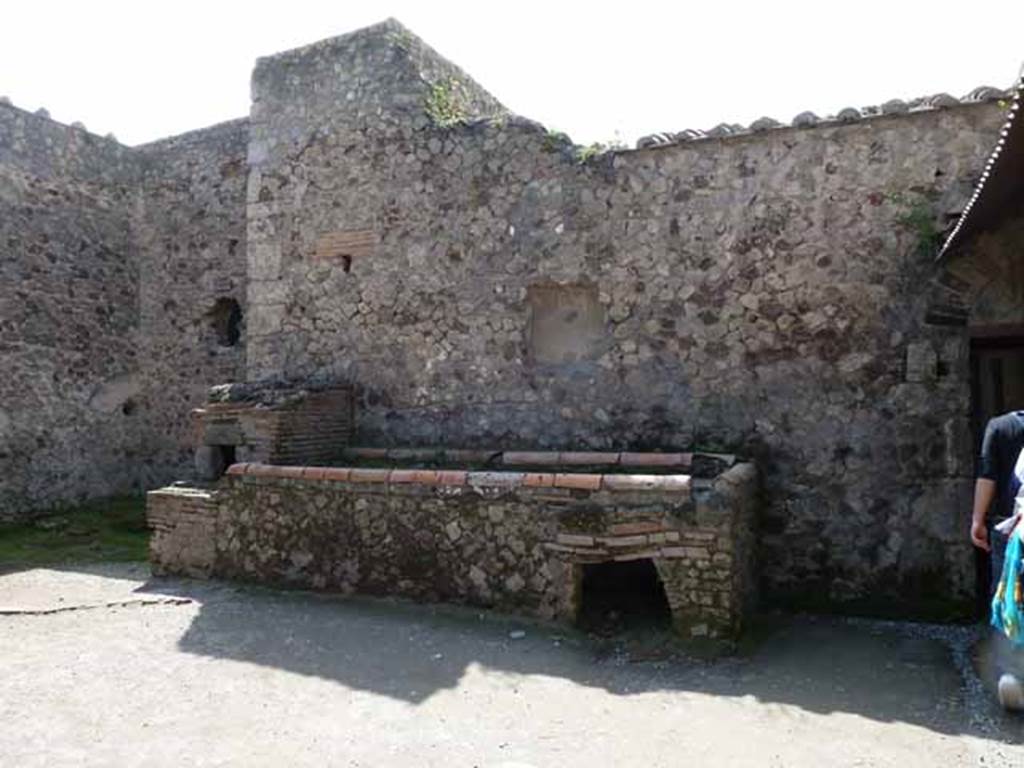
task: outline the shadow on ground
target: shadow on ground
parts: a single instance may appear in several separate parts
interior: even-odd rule
[[[703,660],[683,655],[669,634],[645,632],[603,640],[566,627],[541,624],[453,606],[426,606],[388,600],[343,597],[210,582],[152,579],[137,591],[191,597],[201,606],[178,646],[190,654],[248,662],[318,677],[418,705],[440,690],[454,688],[472,664],[514,675],[552,676],[626,697],[662,690],[744,698],[823,714],[847,713],[882,722],[904,722],[940,733],[1019,742],[1024,732],[1021,719],[1001,714],[971,671],[970,648],[981,636],[981,629],[816,617],[776,617],[762,620],[748,646],[737,656]]]

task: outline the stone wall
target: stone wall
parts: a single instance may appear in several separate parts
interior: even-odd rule
[[[447,128],[417,114],[410,92],[384,108],[356,88],[334,99],[337,72],[374,71],[382,83],[416,82],[385,37],[367,45],[332,50],[333,69],[318,50],[262,60],[254,77],[253,146],[249,193],[249,376],[348,378],[361,388],[360,439],[383,444],[500,445],[596,449],[709,447],[753,454],[764,467],[767,500],[761,538],[766,592],[780,603],[946,615],[974,604],[973,554],[964,534],[970,507],[971,452],[967,341],[963,329],[925,323],[935,269],[928,238],[965,199],[1003,118],[996,103],[966,104],[755,133],[589,157],[538,126],[519,119],[478,120]]]
[[[137,367],[138,267],[131,244],[130,215],[137,198],[138,161],[130,150],[112,141],[0,103],[0,375],[0,521],[15,519],[34,509],[86,497],[122,492],[137,481],[138,415],[131,378]]]
[[[237,121],[135,149],[0,103],[0,284],[10,288],[0,296],[0,468],[0,520],[14,519],[84,499],[141,490],[189,473],[193,457],[188,411],[204,402],[209,386],[241,377],[244,368],[246,120]],[[225,314],[218,300],[233,300],[242,314],[232,347],[225,344]]]
[[[212,494],[198,489],[168,488],[149,493],[147,512],[157,531],[151,551],[156,570],[371,594],[400,595],[426,601],[454,601],[572,621],[580,610],[582,567],[590,563],[650,559],[658,569],[678,632],[688,637],[729,638],[739,633],[754,596],[752,544],[758,481],[752,465],[738,464],[714,479],[693,479],[685,475],[653,475],[364,468],[313,468],[236,464]]]
[[[936,265],[934,235],[957,215],[999,132],[1003,109],[984,88],[965,103],[943,96],[820,120],[805,112],[790,128],[762,120],[740,135],[726,125],[695,141],[686,131],[666,146],[595,154],[506,111],[491,95],[395,22],[257,61],[250,118],[134,150],[0,106],[0,228],[13,258],[0,265],[16,297],[0,297],[1,343],[14,374],[0,384],[0,430],[5,460],[0,515],[162,479],[184,469],[189,453],[186,413],[218,379],[347,381],[359,389],[360,440],[375,444],[618,450],[703,448],[752,455],[764,470],[766,500],[759,539],[766,595],[775,603],[947,615],[974,602],[973,556],[966,538],[972,468],[969,365],[972,328],[1018,322],[1023,277],[1007,265],[1020,235],[1010,233],[994,273],[982,250]]]
[[[388,248],[380,241],[382,221],[401,214],[405,201],[398,198],[404,178],[387,179],[378,190],[369,185],[363,169],[366,163],[377,164],[382,174],[416,159],[417,139],[431,122],[426,110],[440,98],[439,112],[460,116],[500,114],[504,109],[479,86],[395,22],[387,22],[350,35],[259,60],[253,74],[249,183],[247,196],[249,305],[256,310],[248,327],[248,379],[257,380],[286,373],[287,378],[301,378],[314,371],[308,360],[355,359],[364,349],[340,349],[348,326],[363,326],[370,318],[360,315],[358,294],[342,290],[345,279],[374,269]],[[302,307],[307,283],[316,286],[321,300]],[[430,197],[423,179],[406,194]],[[321,305],[334,292],[339,303],[329,314]],[[402,285],[381,288],[393,298]],[[451,227],[459,227],[458,212],[452,210]],[[319,326],[311,334],[306,323]],[[449,283],[440,273],[438,284]]]
[[[146,446],[147,488],[191,474],[195,438],[189,413],[206,402],[210,386],[244,378],[246,305],[246,233],[244,205],[247,173],[248,120],[237,120],[137,148],[144,166],[141,201],[134,217],[134,235],[140,262],[139,344],[142,373],[139,399],[142,411],[139,421]]]

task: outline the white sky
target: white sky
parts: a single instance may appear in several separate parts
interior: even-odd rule
[[[55,119],[69,123],[78,119],[96,133],[114,132],[125,144],[140,143],[248,114],[249,77],[255,58],[342,33],[393,16],[466,71],[514,111],[568,133],[579,143],[620,139],[631,143],[642,133],[712,127],[721,122],[748,123],[764,114],[785,121],[807,108],[819,114],[942,91],[961,96],[979,84],[1008,87],[1024,62],[1024,3],[1020,0],[761,0],[715,0],[619,3],[605,11],[599,3],[520,0],[456,2],[433,0],[224,2],[219,0],[151,2],[9,0],[0,13],[0,93],[30,112],[45,106]]]

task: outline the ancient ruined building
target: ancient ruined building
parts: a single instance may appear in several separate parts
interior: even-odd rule
[[[257,61],[250,117],[132,149],[10,106],[0,105],[0,519],[14,518],[85,497],[150,487],[189,474],[198,442],[201,471],[214,475],[233,462],[338,464],[316,446],[298,448],[289,461],[271,445],[330,435],[333,448],[345,446],[603,452],[594,465],[625,462],[620,452],[727,452],[759,467],[760,508],[756,521],[724,520],[727,537],[748,529],[758,559],[741,547],[764,600],[782,606],[834,606],[932,615],[969,612],[976,592],[974,556],[966,536],[978,420],[987,413],[1021,403],[1024,280],[1015,251],[1024,238],[1019,210],[966,227],[938,261],[942,231],[957,222],[1018,95],[980,88],[961,101],[944,95],[819,118],[808,112],[784,126],[770,120],[643,139],[636,150],[596,153],[508,112],[487,92],[394,21]],[[415,543],[373,514],[379,498],[352,498],[310,474],[309,488],[269,474],[264,485],[238,471],[220,480],[222,522],[263,514],[281,533],[272,543],[235,530],[223,543],[198,513],[202,562],[235,551],[227,572],[246,574],[255,559],[279,576],[323,586],[354,584],[376,555],[328,564],[314,534],[299,542],[293,529],[330,531],[337,504],[362,517],[366,553],[421,562],[434,533]],[[472,557],[515,560],[522,537],[501,526],[516,506],[482,480],[476,504],[445,495],[436,475],[407,504],[442,517],[454,509],[491,528],[466,533],[467,522],[447,519],[437,534],[449,537],[430,567],[441,569],[453,590],[541,590],[525,575],[495,583]],[[299,409],[333,396],[336,406],[280,420],[274,394],[258,426],[215,419],[235,401],[254,403],[243,387],[223,391],[198,424],[189,414],[222,381],[281,382],[308,392],[294,396]],[[575,505],[583,517],[615,499],[579,505],[614,481],[534,504]],[[586,530],[546,532],[548,537],[583,536],[548,546],[597,547]],[[490,552],[484,543],[497,535],[519,542]],[[372,549],[370,537],[411,550]]]

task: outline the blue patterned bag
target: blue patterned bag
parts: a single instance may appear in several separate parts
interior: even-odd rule
[[[991,624],[1005,635],[1015,646],[1024,647],[1024,586],[1022,570],[1024,551],[1021,537],[1022,525],[1018,525],[1010,534],[1005,553],[1002,574],[992,604]]]

